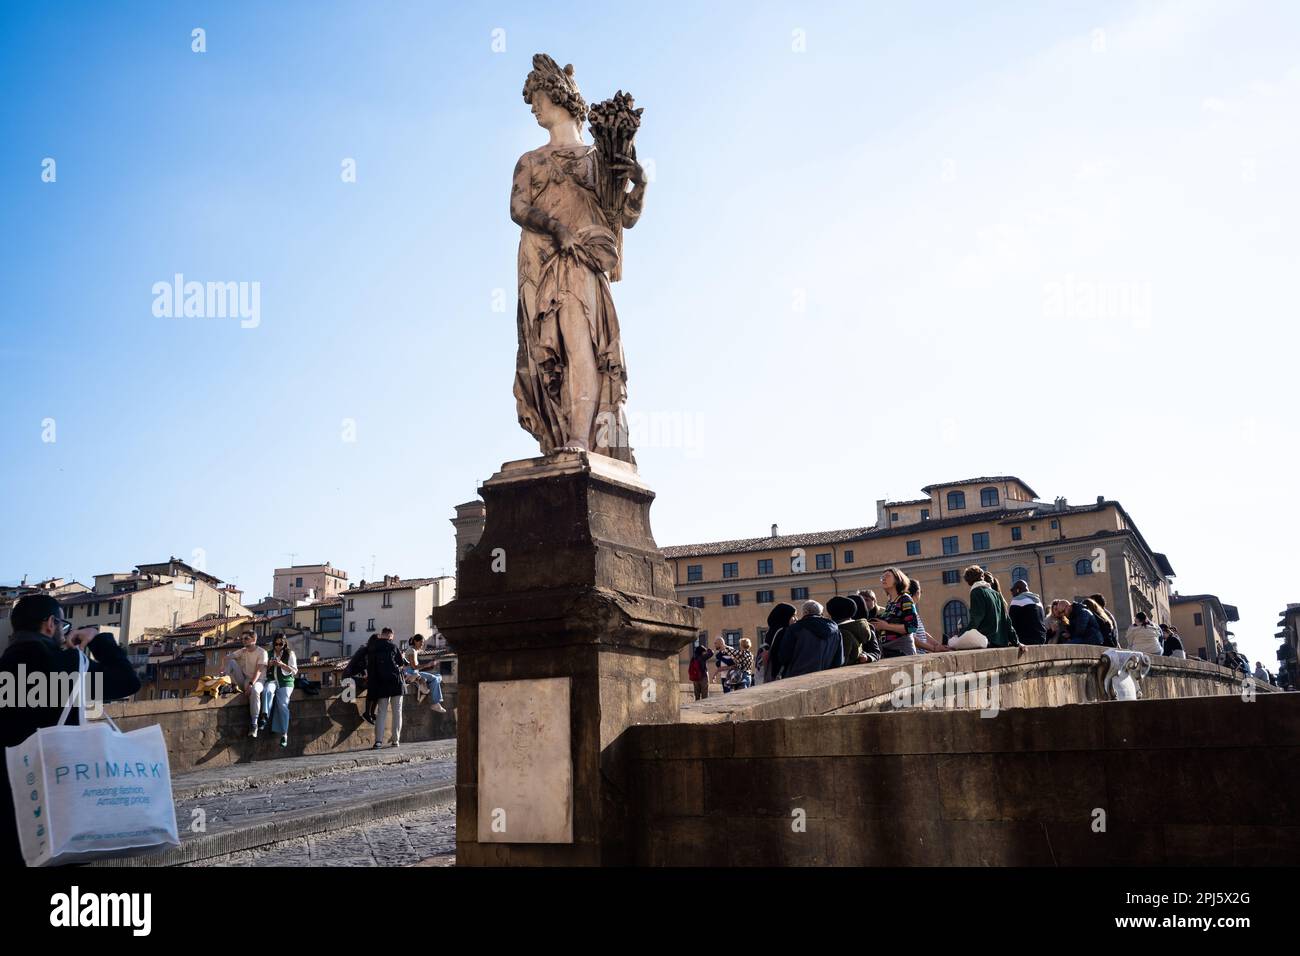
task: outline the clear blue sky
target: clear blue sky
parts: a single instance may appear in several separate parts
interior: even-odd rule
[[[666,427],[635,442],[642,472],[660,494],[653,515],[660,544],[871,524],[877,497],[913,497],[928,482],[986,474],[1018,474],[1049,499],[1119,498],[1155,548],[1169,553],[1183,593],[1213,591],[1242,609],[1238,634],[1250,656],[1273,665],[1275,612],[1300,596],[1295,570],[1296,276],[1300,207],[1300,7],[1287,3],[1099,3],[644,5],[614,14],[603,4],[256,3],[6,4],[0,14],[0,258],[8,450],[0,481],[6,513],[0,580],[56,575],[79,578],[202,549],[209,570],[262,597],[276,565],[328,559],[353,574],[452,571],[452,510],[503,462],[537,453],[514,419],[514,227],[506,210],[513,162],[543,139],[519,94],[534,51],[572,62],[589,101],[629,89],[646,110],[637,149],[655,168],[642,223],[627,236],[625,281],[615,287],[630,374],[630,414]],[[152,287],[179,272],[196,281],[259,281],[261,321],[154,317]],[[192,28],[206,29],[207,53],[191,52]],[[340,181],[344,159],[356,159],[357,183]],[[56,160],[57,181],[41,182],[44,158]]]

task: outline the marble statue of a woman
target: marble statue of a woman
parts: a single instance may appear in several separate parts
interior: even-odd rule
[[[606,156],[582,139],[581,126],[588,112],[569,65],[561,68],[548,55],[536,55],[522,91],[539,125],[549,132],[549,142],[521,156],[514,170],[510,208],[512,220],[522,228],[518,254],[518,352],[514,391],[520,425],[539,441],[543,453],[582,450],[631,461],[625,416],[626,374],[618,320],[611,293],[610,274],[616,275],[620,252],[619,230],[637,224],[645,190],[645,173],[632,155]],[[633,184],[623,199],[619,222],[613,224],[598,198],[598,183],[612,171],[622,185]]]

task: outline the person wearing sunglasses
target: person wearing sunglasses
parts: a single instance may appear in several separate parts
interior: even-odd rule
[[[102,692],[103,702],[131,697],[142,686],[134,668],[114,636],[92,627],[73,628],[56,599],[48,595],[36,594],[20,597],[9,614],[14,634],[0,659],[0,674],[9,675],[2,679],[14,686],[25,687],[32,674],[47,674],[46,687],[56,688],[73,686],[67,678],[51,679],[54,674],[78,674],[82,651],[89,654],[87,692]],[[41,706],[28,706],[21,694],[16,702],[6,699],[0,707],[0,746],[11,747],[20,744],[39,728],[57,725],[65,700],[40,700]],[[23,865],[6,763],[0,760],[0,867]],[[79,720],[75,707],[67,722],[75,724]]]

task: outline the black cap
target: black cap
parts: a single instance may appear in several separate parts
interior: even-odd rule
[[[828,601],[827,610],[831,618],[837,621],[854,619],[857,613],[857,606],[851,598],[837,595]]]
[[[36,631],[45,620],[52,616],[63,617],[61,607],[58,601],[46,594],[33,594],[22,597],[17,601],[10,614],[10,621],[14,631]]]

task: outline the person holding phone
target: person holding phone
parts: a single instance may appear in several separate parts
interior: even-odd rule
[[[79,673],[82,652],[89,652],[88,693],[101,692],[104,702],[131,697],[142,685],[131,663],[113,635],[91,627],[73,628],[56,599],[48,595],[32,594],[18,599],[9,616],[14,632],[8,647],[0,657],[0,673],[9,674],[17,686],[19,673],[29,681],[34,673],[47,675],[48,687],[69,687],[74,683],[54,676]],[[57,725],[65,700],[41,700],[45,706],[0,705],[0,747],[18,746],[39,728]],[[6,761],[0,761],[0,865],[23,866]],[[80,720],[74,707],[67,722],[74,725]]]
[[[272,733],[280,734],[280,747],[288,747],[289,702],[294,686],[298,670],[295,652],[289,647],[287,639],[283,633],[277,633],[273,639],[273,646],[268,658],[266,679],[263,695],[261,726],[269,720]]]

